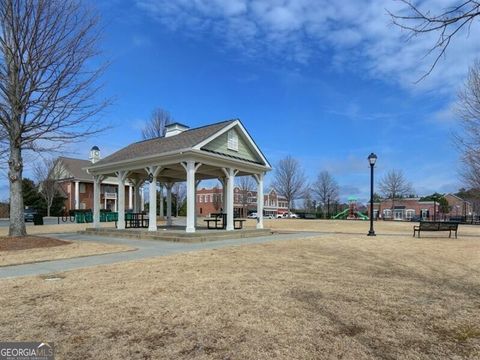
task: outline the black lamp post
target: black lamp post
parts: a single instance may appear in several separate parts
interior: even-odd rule
[[[370,185],[370,229],[368,233],[368,236],[376,236],[373,225],[373,217],[374,212],[373,208],[374,202],[373,198],[374,190],[374,166],[377,159],[377,156],[373,153],[372,153],[368,156],[368,160],[370,165],[371,174]]]

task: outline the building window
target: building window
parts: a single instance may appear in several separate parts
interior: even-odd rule
[[[204,202],[210,203],[210,195],[206,195],[206,201]]]
[[[86,192],[86,184],[84,183],[80,183],[79,186],[79,192],[83,194]]]
[[[227,148],[230,150],[238,151],[238,136],[235,130],[231,129],[233,130],[228,131],[228,139]]]
[[[407,209],[409,210],[406,210],[406,219],[410,220],[411,219],[415,216],[415,210],[411,209]]]

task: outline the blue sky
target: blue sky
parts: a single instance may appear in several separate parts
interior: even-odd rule
[[[401,2],[389,0],[332,1],[322,0],[175,0],[101,1],[93,4],[101,14],[103,23],[102,57],[112,63],[104,77],[105,86],[103,95],[114,98],[114,104],[107,109],[100,120],[114,126],[109,132],[68,148],[71,156],[87,157],[91,145],[99,145],[104,156],[140,138],[140,129],[155,107],[161,107],[171,112],[175,119],[192,127],[232,118],[240,118],[273,164],[288,154],[298,158],[312,181],[320,170],[329,170],[341,185],[343,198],[353,194],[363,201],[367,198],[369,183],[368,154],[373,151],[378,155],[377,176],[393,168],[403,170],[418,194],[455,191],[462,185],[458,177],[458,155],[451,141],[451,133],[459,128],[453,109],[456,94],[471,63],[480,49],[478,23],[472,27],[469,34],[460,34],[432,74],[418,85],[414,83],[431,64],[432,58],[424,56],[433,39],[428,37],[405,41],[405,34],[392,25],[386,9],[404,12]],[[438,10],[452,3],[448,0],[426,0],[421,3],[427,9]],[[0,181],[0,199],[8,198],[8,183],[4,177]]]

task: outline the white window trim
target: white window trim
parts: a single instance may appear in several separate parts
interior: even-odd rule
[[[234,129],[232,129],[227,132],[228,141],[227,139],[227,147],[229,150],[238,151],[239,143],[238,135]]]

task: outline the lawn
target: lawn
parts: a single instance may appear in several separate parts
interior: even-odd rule
[[[480,359],[480,228],[460,227],[458,240],[445,238],[445,233],[414,240],[410,235],[411,224],[378,223],[376,238],[364,236],[369,226],[364,222],[346,222],[271,220],[267,226],[282,230],[295,229],[334,232],[306,240],[282,241],[205,251],[66,272],[57,280],[33,277],[0,281],[2,287],[0,325],[0,338],[4,340],[31,340],[54,341],[58,350],[58,359],[328,359],[334,358],[353,359],[379,358],[384,359]]]
[[[135,248],[123,245],[98,243],[87,241],[66,241],[40,236],[29,236],[16,238],[14,237],[0,237],[0,267],[56,260],[97,255],[135,250]]]

